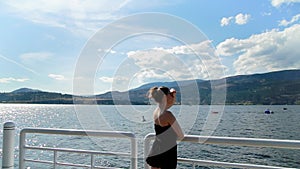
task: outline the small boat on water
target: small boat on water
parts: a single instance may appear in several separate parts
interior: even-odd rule
[[[269,109],[267,109],[263,112],[266,114],[274,114],[274,112]]]

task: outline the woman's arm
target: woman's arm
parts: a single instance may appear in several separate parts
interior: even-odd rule
[[[172,125],[171,125],[173,129],[177,135],[178,139],[181,140],[184,138],[184,134],[178,122],[177,121],[176,119]]]
[[[181,140],[184,138],[184,134],[179,124],[174,115],[170,112],[169,114],[168,112],[168,121],[171,126],[177,135],[178,139]]]

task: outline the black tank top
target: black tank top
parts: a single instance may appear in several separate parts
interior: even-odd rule
[[[171,126],[172,125],[164,126],[162,128],[162,126],[155,124],[154,124],[156,136],[157,141],[159,141],[165,144],[173,144],[175,143],[176,145],[177,136],[175,132]]]

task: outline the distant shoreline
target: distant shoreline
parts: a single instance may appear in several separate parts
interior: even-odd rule
[[[269,72],[269,73],[249,75],[243,75],[228,77],[224,79],[214,80],[212,85],[211,80],[203,80],[197,79],[190,81],[156,82],[143,85],[137,88],[122,92],[118,91],[112,91],[101,94],[86,96],[81,96],[70,94],[65,94],[53,92],[47,92],[35,89],[25,88],[21,88],[8,93],[0,93],[0,103],[14,103],[19,104],[23,103],[34,104],[65,104],[100,105],[145,105],[149,104],[149,99],[145,96],[151,86],[161,86],[163,85],[174,89],[178,92],[176,102],[185,105],[209,105],[212,103],[216,104],[235,105],[300,105],[300,75],[300,70],[284,70],[286,71]],[[222,90],[220,98],[213,91],[217,88]],[[199,93],[199,95],[195,95],[192,93]]]

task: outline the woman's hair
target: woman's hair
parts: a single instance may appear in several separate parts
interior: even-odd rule
[[[163,98],[163,96],[169,94],[170,92],[169,88],[164,86],[160,87],[153,87],[149,89],[148,94],[148,98],[152,98],[157,102],[161,102]]]

